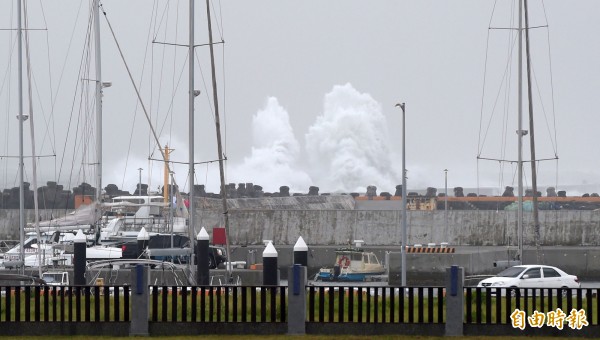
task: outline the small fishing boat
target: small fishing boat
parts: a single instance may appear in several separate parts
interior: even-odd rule
[[[316,278],[317,281],[350,281],[355,282],[380,280],[385,271],[385,267],[379,261],[376,255],[372,252],[366,251],[360,248],[340,248],[335,251],[336,255],[335,263],[333,268],[321,268]]]

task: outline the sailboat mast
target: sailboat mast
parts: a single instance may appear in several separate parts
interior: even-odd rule
[[[227,256],[230,256],[229,223],[227,197],[225,185],[224,168],[223,160],[224,156],[222,149],[221,134],[217,92],[216,75],[214,59],[214,52],[212,35],[212,31],[210,11],[210,0],[206,0],[209,40],[209,44],[211,63],[213,97],[215,112],[215,123],[217,139],[218,155],[220,176],[221,194],[222,198],[223,214],[225,221],[226,243]],[[232,280],[232,266],[228,265],[227,268],[229,279],[230,284]]]
[[[23,114],[23,99],[22,48],[22,35],[23,31],[22,26],[22,0],[17,0],[17,21],[18,59],[18,98],[19,116],[17,117],[19,120],[19,173],[20,187],[19,224],[20,246],[20,260],[22,263],[21,270],[21,274],[24,274],[24,241],[25,235],[24,231],[25,225],[25,220],[24,203],[25,199],[24,186],[24,162],[23,139],[23,122],[27,119]]]
[[[188,99],[189,103],[189,181],[190,185],[188,201],[190,209],[188,230],[190,242],[194,240],[195,229],[194,220],[194,215],[195,211],[194,206],[194,178],[195,174],[194,143],[194,65],[194,42],[195,38],[194,33],[194,19],[195,15],[194,10],[194,0],[189,0],[189,55],[188,59],[189,65],[189,95]],[[191,261],[187,261],[189,263],[193,262],[194,257],[191,255]]]
[[[518,259],[522,264],[523,246],[523,161],[522,148],[523,150],[522,138],[526,133],[522,127],[522,34],[523,30],[522,21],[523,0],[519,0],[519,5],[518,50],[518,129],[517,131],[518,139],[518,204],[517,221],[518,255]]]
[[[27,17],[25,17],[25,27],[26,31],[25,38],[26,43],[25,45],[27,65],[27,76],[28,104],[30,123],[31,152],[32,168],[32,185],[34,208],[34,224],[38,242],[37,256],[38,268],[38,274],[41,279],[42,276],[42,267],[45,262],[45,247],[42,246],[41,241],[41,236],[39,226],[39,215],[37,174],[35,143],[35,134],[32,95],[32,72],[31,68],[29,36],[27,30],[28,24]],[[42,252],[44,253],[42,257]]]
[[[96,122],[96,200],[97,205],[101,202],[102,182],[102,95],[101,50],[100,34],[99,11],[99,0],[94,0],[93,5],[94,34],[95,36],[95,69],[96,75],[95,86]]]
[[[524,0],[525,21],[526,47],[527,73],[528,94],[529,124],[531,159],[532,183],[532,189],[533,193],[532,202],[533,206],[534,240],[536,248],[537,263],[540,263],[539,252],[540,226],[539,221],[537,191],[537,179],[536,162],[534,130],[533,111],[532,89],[531,80],[531,62],[529,38],[529,31],[528,29],[529,25],[527,0]]]

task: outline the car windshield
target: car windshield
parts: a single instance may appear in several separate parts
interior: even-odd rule
[[[497,274],[498,277],[516,277],[527,268],[523,267],[510,267]]]

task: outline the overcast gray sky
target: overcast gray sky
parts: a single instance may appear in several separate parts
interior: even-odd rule
[[[517,48],[509,38],[510,30],[488,30],[489,26],[504,28],[517,24],[510,12],[516,1],[261,1],[223,1],[213,4],[213,31],[215,40],[226,42],[215,46],[220,104],[226,140],[227,182],[252,182],[272,191],[289,184],[294,192],[307,192],[310,185],[320,186],[321,191],[362,191],[368,184],[393,193],[395,184],[401,184],[402,122],[398,102],[406,102],[406,157],[409,189],[444,188],[444,169],[448,169],[448,186],[503,188],[507,185],[516,186],[516,164],[475,160],[479,152],[481,157],[516,160],[516,63],[508,61]],[[539,186],[564,189],[571,185],[590,184],[590,192],[600,190],[599,153],[596,148],[600,78],[599,2],[595,1],[530,1],[530,26],[545,26],[531,31],[534,72],[536,124],[537,159],[558,156],[560,161],[539,163]],[[57,154],[56,158],[40,159],[42,184],[50,180],[94,183],[92,170],[80,170],[82,163],[94,163],[93,122],[83,124],[94,112],[80,113],[79,106],[93,108],[93,102],[80,96],[75,86],[87,77],[79,73],[89,12],[88,2],[64,0],[41,3],[29,4],[29,27],[49,29],[30,33],[37,154]],[[188,160],[187,48],[154,44],[150,41],[187,44],[188,1],[101,1],[162,140],[176,149],[171,158],[182,163]],[[110,182],[133,192],[139,174],[137,168],[143,168],[141,181],[157,188],[162,177],[159,162],[149,162],[147,157],[160,158],[148,136],[148,127],[105,20],[101,20],[103,81],[111,81],[113,86],[104,90],[103,186]],[[15,32],[0,30],[2,83],[0,94],[4,124],[0,155],[17,155]],[[210,107],[210,72],[207,46],[196,48],[195,87],[203,92],[196,100],[196,162],[216,160],[215,130]],[[210,191],[218,191],[218,171],[215,164],[196,166],[196,184],[206,184]],[[196,2],[196,44],[207,44],[206,3]],[[2,158],[1,188],[16,187],[16,159]],[[2,28],[16,28],[14,1],[2,0]],[[186,190],[187,165],[175,166],[177,181]],[[529,159],[529,138],[525,140],[524,159]],[[90,77],[95,67],[91,58]],[[26,141],[26,154],[32,154]]]

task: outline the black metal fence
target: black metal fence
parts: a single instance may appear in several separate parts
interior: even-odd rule
[[[576,289],[564,288],[495,288],[465,287],[465,324],[513,324],[515,310],[523,311],[528,317],[536,313],[546,314],[550,312],[556,312],[557,307],[568,316],[573,310],[582,311],[589,326],[600,326],[598,313],[599,307],[598,288],[580,288]]]
[[[307,321],[319,323],[337,322],[378,323],[444,323],[444,289],[440,287],[410,287],[402,289],[397,287],[322,287],[308,286],[308,302]],[[272,286],[216,287],[150,286],[150,322],[287,322],[286,308],[287,286]],[[129,321],[131,310],[130,301],[130,290],[128,286],[71,286],[67,287],[11,286],[1,288],[2,294],[0,305],[0,322],[15,321],[74,322]]]
[[[336,287],[308,286],[308,308],[307,321],[321,323],[353,322],[358,323],[444,323],[445,317],[444,291],[443,287],[408,287],[404,288],[384,286],[376,287],[356,287],[340,286]]]
[[[129,322],[131,310],[129,286],[67,286],[63,287],[55,286],[7,286],[0,288],[1,299],[0,304],[0,322],[91,322]]]
[[[287,310],[286,303],[287,287],[283,286],[194,286],[190,287],[174,286],[150,286],[150,321],[155,322],[259,322],[283,323],[287,322],[286,315]]]
[[[464,310],[447,310],[447,298],[444,287],[339,286],[309,286],[304,288],[306,305],[292,312],[288,311],[291,291],[285,286],[149,286],[146,300],[151,333],[158,329],[167,334],[197,334],[201,332],[224,332],[243,328],[247,333],[272,331],[285,332],[286,323],[303,317],[309,333],[346,332],[386,332],[394,334],[423,334],[433,330],[441,335],[449,315],[463,312],[465,331],[470,334],[479,334],[505,332],[510,335],[531,333],[507,333],[515,330],[515,311],[525,316],[553,313],[559,309],[565,313],[565,319],[575,311],[580,321],[585,320],[584,330],[570,333],[570,335],[591,334],[600,330],[600,288],[561,289],[537,288],[518,289],[465,287],[458,295],[464,303]],[[0,324],[11,324],[0,328],[0,334],[24,334],[38,328],[37,334],[102,334],[113,330],[118,335],[125,335],[137,307],[130,302],[136,293],[128,286],[7,286],[0,288]],[[572,328],[565,321],[564,328]],[[547,332],[554,330],[545,326]],[[46,333],[51,328],[53,333]]]

